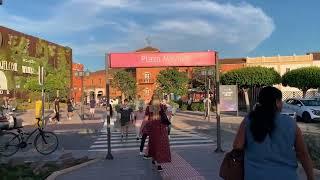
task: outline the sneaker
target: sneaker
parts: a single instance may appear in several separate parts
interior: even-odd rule
[[[139,137],[137,137],[136,140],[139,141]]]
[[[147,155],[143,155],[145,156],[142,158],[146,160],[151,159],[151,157]]]
[[[160,166],[158,166],[157,169],[160,173],[161,172],[163,171],[163,168]]]
[[[144,152],[140,152],[139,154],[140,156],[144,156],[145,155]]]

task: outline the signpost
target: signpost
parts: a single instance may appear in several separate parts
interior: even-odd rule
[[[221,106],[221,111],[230,112],[237,112],[237,116],[238,114],[238,89],[237,85],[220,85],[220,92],[219,90]]]
[[[109,68],[128,68],[151,67],[194,67],[215,66],[216,78],[216,91],[214,92],[219,92],[219,83],[220,85],[219,70],[217,52],[213,51],[206,51],[204,52],[144,52],[122,53],[109,53],[106,57],[106,66],[107,80],[108,78],[108,72]],[[220,112],[220,108],[219,93],[216,93],[216,102],[217,133],[217,148],[214,152],[223,152],[221,147]],[[108,120],[108,154],[106,158],[107,160],[110,152],[111,155],[110,138],[110,123]],[[106,88],[107,96],[107,100],[109,104],[109,81],[107,81]]]
[[[44,109],[45,101],[44,86],[44,67],[40,67],[40,65],[38,69],[39,77],[39,84],[41,87],[42,95],[41,93],[42,97],[42,113],[41,118],[42,124],[42,128],[44,128],[44,114],[45,110]]]

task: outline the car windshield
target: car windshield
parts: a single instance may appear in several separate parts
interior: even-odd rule
[[[320,106],[320,101],[318,100],[301,100],[302,103],[306,106]]]

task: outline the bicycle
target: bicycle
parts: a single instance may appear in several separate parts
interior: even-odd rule
[[[36,134],[33,144],[35,148],[40,154],[44,155],[48,155],[54,152],[58,147],[59,143],[58,138],[53,132],[45,131],[41,128],[40,124],[41,120],[37,119],[37,123],[38,127],[30,133],[31,132],[23,132],[22,127],[14,128],[18,131],[16,133],[9,131],[0,131],[0,156],[8,157],[14,155],[19,149],[23,149],[25,148],[30,144],[33,142],[29,142],[31,137],[35,134]]]

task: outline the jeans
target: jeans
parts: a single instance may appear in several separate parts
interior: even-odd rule
[[[140,152],[143,152],[144,146],[146,139],[148,136],[147,134],[143,134],[141,140],[140,148]]]

